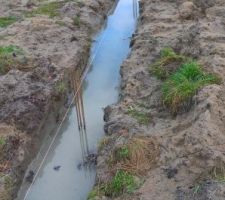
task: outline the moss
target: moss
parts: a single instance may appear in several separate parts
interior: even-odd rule
[[[0,27],[3,28],[4,28],[16,22],[17,20],[17,18],[12,16],[8,16],[10,17],[0,17]]]

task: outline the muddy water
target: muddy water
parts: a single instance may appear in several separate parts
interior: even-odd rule
[[[137,14],[136,8],[137,0],[120,0],[109,18],[105,27],[95,39],[93,44],[91,58],[92,63],[91,68],[84,82],[83,93],[84,109],[86,121],[87,139],[90,152],[96,152],[98,142],[104,134],[103,128],[104,124],[103,119],[103,109],[104,107],[117,101],[118,97],[118,88],[120,80],[119,71],[121,65],[123,61],[127,56],[129,52],[129,45],[131,36],[135,29]],[[82,146],[80,142],[80,136],[77,121],[76,109],[72,108],[62,128],[60,133],[55,142],[34,183],[26,195],[26,200],[83,200],[87,198],[88,193],[91,189],[95,181],[96,170],[93,168],[80,167],[79,165],[82,161]],[[44,152],[41,152],[34,162],[40,161]],[[24,199],[25,191],[21,191],[21,197],[18,199]],[[59,166],[57,171],[53,168]]]

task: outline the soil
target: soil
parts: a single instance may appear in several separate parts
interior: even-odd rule
[[[5,141],[4,148],[5,156],[1,158],[0,199],[13,199],[15,196],[25,172],[27,166],[38,151],[44,137],[51,132],[60,120],[68,104],[69,98],[71,92],[70,83],[70,71],[77,69],[84,69],[88,60],[90,47],[92,41],[92,37],[102,26],[106,17],[114,2],[111,0],[87,0],[80,2],[71,0],[69,1],[63,1],[57,11],[57,15],[50,17],[46,15],[41,15],[27,16],[31,12],[47,2],[47,1],[32,0],[28,1],[14,0],[0,0],[0,17],[13,16],[17,18],[16,22],[8,27],[0,28],[0,46],[4,46],[15,45],[22,49],[22,54],[13,53],[11,56],[15,61],[8,72],[0,75],[0,138]],[[12,186],[6,188],[5,177],[9,177],[13,181]],[[10,141],[17,137],[17,145],[12,145],[9,149]]]
[[[225,157],[224,151],[225,145],[225,87],[224,82],[225,72],[224,68],[225,54],[225,27],[225,2],[221,0],[195,0],[191,1],[179,0],[140,0],[140,15],[137,30],[132,39],[131,45],[132,49],[131,53],[121,66],[121,82],[120,101],[114,105],[108,106],[105,110],[105,127],[106,137],[99,153],[97,176],[97,183],[103,184],[112,178],[112,168],[109,164],[109,156],[117,146],[123,145],[129,139],[137,135],[152,137],[159,146],[160,152],[157,158],[157,163],[141,177],[145,182],[132,194],[116,198],[104,197],[102,199],[181,200],[220,200],[225,199],[224,169]],[[221,85],[210,85],[203,88],[193,97],[193,104],[189,110],[179,112],[175,117],[163,103],[161,89],[162,82],[149,72],[149,67],[159,58],[160,52],[165,47],[171,47],[178,53],[197,59],[205,71],[217,74],[221,77],[222,81]],[[149,114],[149,124],[141,124],[128,112],[133,107],[141,112]]]

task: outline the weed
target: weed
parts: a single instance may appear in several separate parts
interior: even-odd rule
[[[115,197],[116,197],[126,192],[131,193],[137,188],[137,184],[136,184],[134,176],[127,172],[122,170],[118,170],[113,178],[110,182],[105,185],[103,189],[106,196]]]
[[[151,118],[150,114],[145,112],[141,112],[137,110],[131,106],[130,106],[127,112],[127,114],[128,114],[137,120],[139,124],[144,125],[146,125],[150,123],[151,122]]]
[[[78,16],[77,16],[73,18],[73,25],[76,26],[80,27],[81,23],[80,17]]]
[[[16,63],[13,57],[13,53],[20,54],[24,53],[23,52],[22,49],[19,48],[19,47],[12,45],[8,45],[10,46],[0,46],[0,74],[3,74],[8,72],[14,63],[15,65]]]
[[[10,16],[8,17],[0,17],[0,28],[4,28],[16,22],[17,21],[16,17]]]
[[[66,89],[66,85],[64,81],[61,81],[57,83],[55,87],[57,93],[61,94],[65,93]]]
[[[115,153],[115,157],[117,161],[119,161],[124,160],[129,158],[129,151],[128,146],[124,145],[122,146],[117,149],[116,149]]]
[[[52,18],[56,17],[60,15],[59,9],[62,7],[65,2],[57,2],[53,1],[55,2],[44,3],[46,4],[41,5],[36,9],[30,12],[26,13],[26,16],[29,17],[33,17],[37,15],[46,15],[50,17],[51,18]]]
[[[194,186],[196,187],[193,188],[193,194],[195,195],[199,193],[202,189],[202,185],[198,184]]]
[[[4,146],[6,143],[6,142],[5,138],[1,137],[0,138],[0,147]]]
[[[150,66],[150,72],[158,78],[163,80],[169,77],[178,67],[186,58],[184,56],[176,54],[171,48],[163,48],[160,53],[160,59]]]
[[[164,104],[168,105],[173,113],[176,114],[178,111],[180,107],[184,106],[186,102],[189,102],[193,95],[195,95],[199,89],[206,85],[216,83],[216,84],[220,82],[219,78],[212,74],[206,73],[204,72],[196,61],[188,61],[182,65],[180,69],[179,69],[164,82],[162,88],[163,96],[163,100]]]

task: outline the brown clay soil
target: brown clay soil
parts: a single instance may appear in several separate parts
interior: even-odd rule
[[[225,176],[224,172],[225,162],[225,89],[224,81],[225,71],[225,0],[140,0],[140,16],[138,26],[131,43],[132,49],[130,56],[123,64],[121,68],[121,97],[118,103],[105,108],[105,125],[106,137],[102,143],[98,163],[97,183],[105,183],[112,178],[112,170],[109,164],[109,156],[116,147],[127,143],[127,139],[140,135],[152,138],[159,147],[159,151],[156,155],[155,161],[142,177],[145,182],[132,194],[116,198],[104,197],[103,199],[180,200],[225,200]],[[188,111],[179,113],[175,116],[163,105],[161,89],[162,82],[149,72],[149,66],[154,63],[160,54],[160,50],[165,47],[171,47],[177,52],[196,59],[200,62],[204,70],[218,74],[222,79],[222,83],[218,85],[210,85],[201,89],[193,98],[194,103]],[[149,120],[147,124],[141,124],[128,112],[131,107],[148,114]]]
[[[17,46],[23,53],[14,52],[8,56],[12,62],[6,72],[0,74],[0,151],[0,200],[7,200],[13,199],[24,175],[25,169],[38,150],[40,146],[42,138],[52,131],[61,117],[68,104],[68,97],[71,91],[70,86],[69,75],[72,70],[79,68],[83,69],[87,62],[93,34],[100,29],[108,12],[113,5],[113,1],[109,0],[93,0],[78,1],[72,0],[58,1],[60,6],[54,11],[56,15],[48,17],[48,13],[44,14],[31,15],[32,12],[48,2],[41,0],[32,0],[28,1],[14,0],[0,0],[0,17],[12,16],[16,17],[17,21],[8,27],[0,28],[0,47],[12,45]]]

